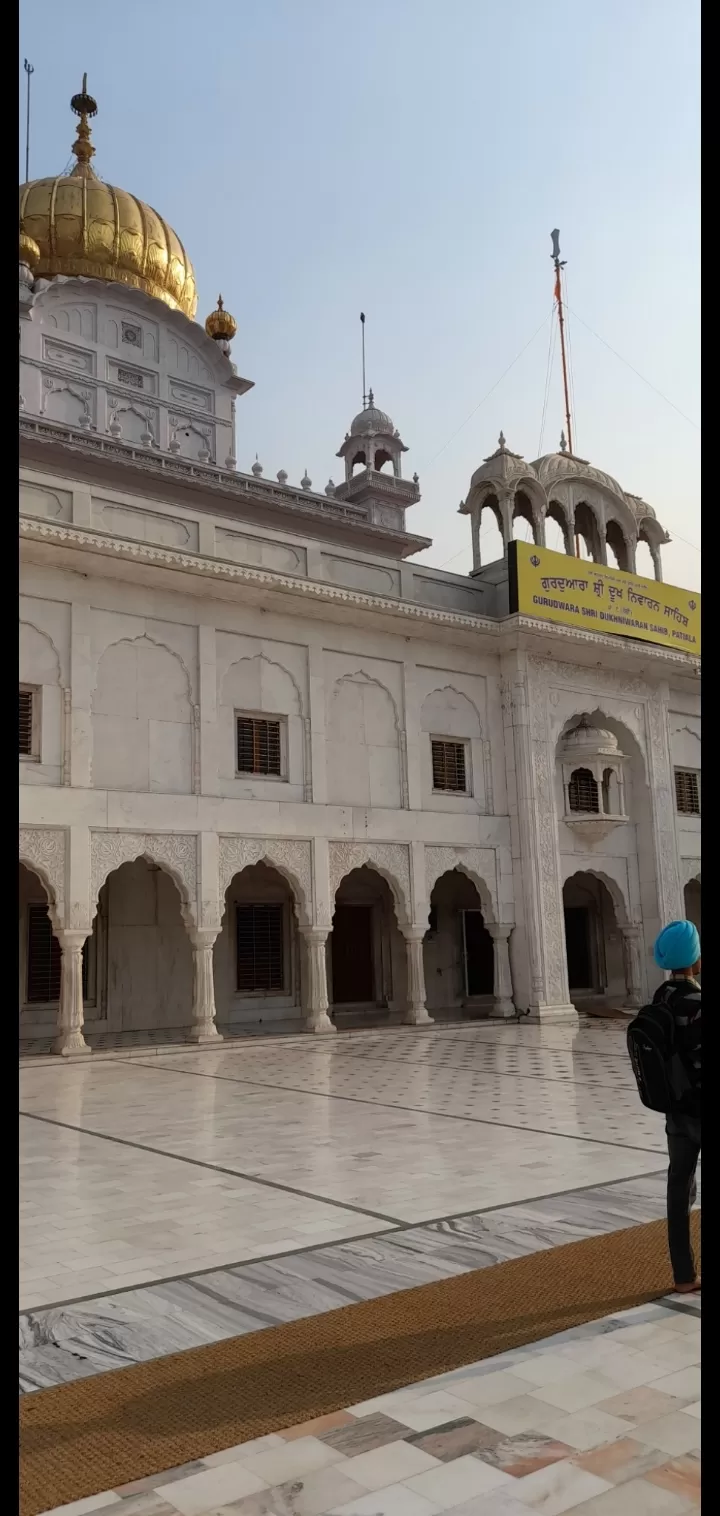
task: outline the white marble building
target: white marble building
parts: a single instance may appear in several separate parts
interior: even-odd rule
[[[181,243],[154,211],[92,175],[89,121],[95,105],[85,93],[72,101],[80,120],[72,176],[23,185],[20,194],[20,1031],[22,1047],[68,1054],[129,1041],[208,1039],[257,1027],[329,1032],[342,1025],[481,1015],[567,1020],[585,1000],[636,1005],[657,983],[650,947],[663,920],[700,911],[700,717],[698,660],[668,649],[508,615],[507,564],[480,565],[480,514],[493,511],[507,544],[519,516],[542,544],[548,517],[559,523],[569,552],[578,531],[593,558],[633,569],[638,539],[648,542],[658,578],[664,533],[650,508],[591,465],[562,451],[529,464],[502,443],[473,476],[463,510],[470,516],[475,566],[469,579],[412,563],[427,542],[406,527],[419,482],[401,477],[404,445],[391,419],[371,402],[354,418],[338,452],[345,479],[324,489],[237,471],[238,441],[253,456],[236,403],[250,387],[229,357],[236,322],[220,307],[197,325],[194,274]]]

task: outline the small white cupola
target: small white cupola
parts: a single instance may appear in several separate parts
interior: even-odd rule
[[[611,731],[593,725],[586,715],[582,715],[576,725],[566,732],[559,746],[564,802],[564,822],[584,841],[592,844],[604,838],[615,828],[628,820],[625,796],[625,755],[621,752],[617,738]]]

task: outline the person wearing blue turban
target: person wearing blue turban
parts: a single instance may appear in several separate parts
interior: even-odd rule
[[[670,922],[661,932],[654,945],[654,961],[669,977],[653,996],[653,1003],[665,1005],[672,1013],[675,1031],[675,1044],[687,1077],[687,1089],[676,1105],[665,1115],[669,1158],[667,1198],[668,1242],[676,1291],[682,1293],[698,1292],[702,1284],[696,1270],[690,1235],[690,1213],[696,1194],[695,1174],[701,1149],[701,989],[698,979],[701,969],[701,947],[697,927],[687,919]]]

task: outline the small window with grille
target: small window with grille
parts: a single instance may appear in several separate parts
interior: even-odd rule
[[[26,976],[26,1004],[44,1004],[58,1002],[60,998],[61,960],[61,948],[53,931],[47,905],[41,901],[28,904]],[[83,945],[82,960],[82,987],[83,997],[87,1002],[90,953],[93,941],[90,937]]]
[[[448,793],[467,793],[466,748],[465,743],[441,739],[431,739],[433,790]]]
[[[589,769],[581,768],[574,771],[571,776],[568,788],[569,809],[574,812],[596,813],[600,811],[598,784],[592,773]]]
[[[278,777],[282,777],[283,761],[282,723],[278,720],[242,715],[236,715],[237,769],[238,774]]]
[[[700,816],[700,776],[698,771],[681,769],[676,768],[674,772],[676,799],[676,806],[678,813],[687,815]]]
[[[242,904],[237,906],[237,991],[243,993],[282,992],[284,988],[284,908],[282,904]]]
[[[37,692],[32,688],[25,686],[21,686],[19,692],[19,757],[32,758],[37,757],[36,722],[37,706],[36,702]]]

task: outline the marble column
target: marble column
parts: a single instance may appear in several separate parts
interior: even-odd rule
[[[639,1008],[642,1004],[642,978],[640,952],[642,929],[637,923],[620,927],[622,939],[623,956],[626,985],[626,996],[625,1003],[627,1007]]]
[[[410,926],[402,928],[406,944],[407,968],[407,1005],[403,1020],[406,1025],[424,1025],[431,1024],[433,1020],[428,1013],[425,1002],[426,996],[424,972],[423,943],[426,928],[422,926]]]
[[[329,928],[301,926],[300,931],[305,943],[306,952],[307,982],[305,998],[306,1030],[314,1034],[324,1034],[333,1033],[337,1030],[328,1013],[329,1007],[327,987],[326,948]]]
[[[58,1034],[54,1044],[54,1052],[61,1056],[68,1057],[91,1052],[83,1036],[84,1013],[82,980],[82,956],[83,946],[90,932],[86,930],[60,930],[55,933],[61,949],[61,974]]]
[[[515,1019],[516,1009],[514,1004],[509,951],[509,938],[513,928],[510,924],[488,924],[487,929],[494,942],[494,965],[493,1004],[490,1014],[493,1019]]]
[[[193,956],[193,997],[192,1020],[189,1032],[189,1041],[201,1044],[222,1040],[215,1022],[216,1012],[214,993],[213,947],[219,931],[212,929],[190,931]]]

